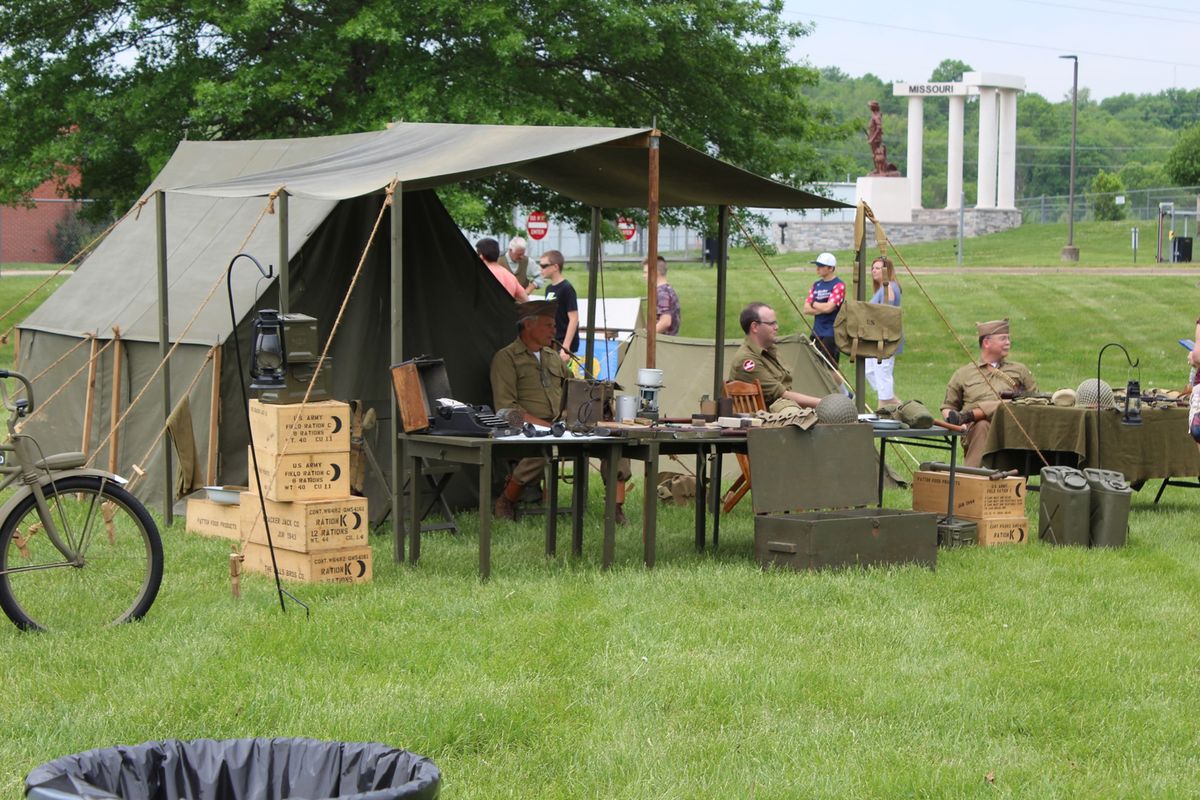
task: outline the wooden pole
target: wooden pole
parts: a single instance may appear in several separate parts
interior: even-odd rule
[[[589,328],[586,339],[584,362],[590,369],[595,353],[595,333],[598,328],[598,321],[596,312],[597,304],[597,284],[602,252],[602,238],[601,227],[602,223],[601,208],[592,206],[591,213],[591,232],[589,244],[588,281],[588,290],[587,309],[589,324]],[[564,344],[570,346],[569,342]]]
[[[654,128],[649,137],[648,182],[649,186],[647,240],[647,317],[646,368],[656,367],[656,307],[659,212],[660,144],[660,131]]]
[[[725,340],[725,326],[728,258],[729,208],[726,204],[718,207],[718,248],[716,262],[717,272],[716,305],[714,371],[713,399],[723,397],[724,381],[724,367],[723,360]]]
[[[89,448],[92,426],[92,417],[94,410],[95,387],[97,366],[98,342],[97,337],[92,337],[90,348],[86,389],[81,450],[86,454]]]
[[[118,468],[119,432],[119,422],[121,414],[121,378],[123,349],[121,344],[119,327],[113,326],[113,368],[111,382],[110,436],[109,472],[116,473]]]
[[[219,447],[219,440],[220,380],[222,361],[222,346],[218,344],[211,349],[212,372],[208,440],[208,453],[206,473],[206,485],[216,485]]]
[[[287,190],[281,190],[277,196],[278,230],[278,264],[279,286],[279,310],[281,315],[289,314],[290,305],[289,235],[289,204]]]
[[[397,183],[393,189],[390,217],[391,295],[391,364],[401,364],[404,360],[404,348],[403,327],[404,309],[403,276],[404,271],[403,254],[402,185]],[[402,500],[404,482],[406,471],[399,435],[402,427],[397,399],[393,391],[391,395],[392,408],[391,443],[391,482],[390,493],[394,539],[394,560],[398,563],[405,562],[405,511]],[[418,495],[414,486],[414,498]]]

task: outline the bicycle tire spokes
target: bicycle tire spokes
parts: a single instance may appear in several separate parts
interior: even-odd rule
[[[26,531],[40,521],[34,498],[18,506],[0,531],[0,571],[0,606],[21,627],[59,631],[84,630],[138,618],[149,608],[161,579],[162,562],[161,545],[152,520],[125,491],[92,477],[62,479],[46,487],[47,507],[57,530],[73,551],[73,557],[64,556],[42,530],[31,536]]]

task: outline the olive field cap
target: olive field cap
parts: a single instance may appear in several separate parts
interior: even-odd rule
[[[976,323],[977,335],[981,337],[991,335],[1006,334],[1010,334],[1009,323],[1008,319],[1006,319]]]
[[[523,303],[517,303],[516,308],[518,321],[533,317],[542,316],[554,318],[557,306],[557,300],[533,300]]]
[[[834,255],[828,252],[822,252],[812,263],[815,265],[827,267],[836,269],[837,265],[837,261]]]

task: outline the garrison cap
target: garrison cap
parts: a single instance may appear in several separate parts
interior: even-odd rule
[[[984,322],[980,323],[976,323],[977,335],[981,337],[985,336],[1001,334],[1009,334],[1010,331],[1008,319],[1003,319]]]
[[[518,321],[540,316],[554,318],[557,307],[557,300],[531,300],[524,303],[517,303],[516,308]]]

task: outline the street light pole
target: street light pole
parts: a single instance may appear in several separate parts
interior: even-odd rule
[[[1070,153],[1069,194],[1068,217],[1068,242],[1061,252],[1061,260],[1065,262],[1077,262],[1079,258],[1079,248],[1074,245],[1073,236],[1076,170],[1077,113],[1078,105],[1078,57],[1074,55],[1061,55],[1060,59],[1069,59],[1073,61],[1072,120]]]

